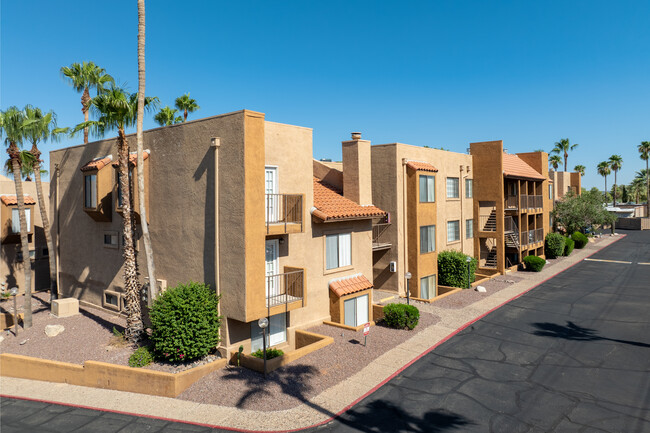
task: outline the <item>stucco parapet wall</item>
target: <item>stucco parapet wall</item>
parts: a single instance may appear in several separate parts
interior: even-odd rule
[[[82,365],[48,360],[13,354],[0,354],[0,376],[69,384],[97,388],[131,392],[166,397],[176,397],[200,378],[214,371],[224,367],[227,363],[227,359],[222,359],[174,374],[93,361],[87,361]]]

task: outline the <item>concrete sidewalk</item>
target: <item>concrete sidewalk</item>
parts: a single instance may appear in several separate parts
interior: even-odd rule
[[[0,381],[0,395],[20,397],[64,404],[200,424],[223,428],[231,428],[258,431],[299,429],[326,422],[349,408],[406,367],[467,326],[495,309],[570,267],[590,255],[620,239],[620,235],[605,238],[596,244],[590,242],[583,250],[575,250],[571,256],[539,273],[517,273],[523,280],[466,307],[459,309],[436,309],[436,313],[441,319],[439,323],[420,332],[412,338],[376,359],[373,363],[348,379],[328,389],[313,399],[289,410],[270,412],[256,411],[198,403],[140,394],[2,377]]]

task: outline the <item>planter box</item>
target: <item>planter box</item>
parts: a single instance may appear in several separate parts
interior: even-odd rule
[[[312,352],[333,343],[333,338],[326,336],[301,330],[295,330],[295,343],[296,349],[292,351],[288,352],[281,356],[267,360],[267,373],[271,372]],[[264,373],[264,361],[262,359],[241,353],[240,362],[242,366],[261,373]],[[235,353],[231,359],[231,363],[236,364],[236,360],[237,354]]]
[[[59,383],[65,383],[82,386],[123,391],[167,397],[176,397],[200,378],[226,365],[226,359],[222,359],[175,374],[93,361],[87,361],[82,365],[54,361],[13,354],[0,354],[0,370],[2,376]]]
[[[13,314],[9,313],[0,313],[0,329],[5,330],[14,326],[14,318]],[[22,313],[18,314],[19,318],[18,319],[19,323],[23,321],[24,314]]]

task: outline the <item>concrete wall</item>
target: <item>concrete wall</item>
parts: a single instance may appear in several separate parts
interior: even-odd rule
[[[38,205],[35,182],[30,182],[23,181],[24,194],[28,195],[37,201],[37,205],[27,205],[31,210],[31,216],[32,234],[29,249],[35,251],[35,256],[33,260],[32,283],[32,290],[46,290],[50,288],[49,267],[49,259],[45,235],[43,228],[41,215]],[[20,235],[5,236],[11,225],[11,208],[18,206],[6,206],[0,203],[0,222],[2,226],[2,235],[0,239],[0,283],[7,282],[7,288],[18,287],[20,292],[24,292],[25,285],[23,264],[16,261],[17,254],[20,249]],[[16,194],[14,182],[3,176],[0,180],[0,194]],[[44,198],[46,205],[49,201],[49,182],[42,182]]]

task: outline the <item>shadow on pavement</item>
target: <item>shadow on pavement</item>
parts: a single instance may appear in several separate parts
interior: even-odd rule
[[[548,337],[558,338],[575,341],[609,341],[622,343],[640,347],[650,347],[650,344],[640,342],[610,338],[599,336],[596,330],[588,328],[581,327],[571,321],[567,321],[565,326],[552,323],[533,323],[532,325],[538,330],[534,332],[534,335]]]

